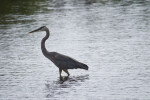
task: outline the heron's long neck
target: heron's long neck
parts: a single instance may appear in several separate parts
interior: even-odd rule
[[[46,36],[42,39],[41,44],[41,49],[44,55],[45,55],[45,57],[48,52],[45,46],[45,42],[49,37],[50,34],[48,28],[46,31]]]

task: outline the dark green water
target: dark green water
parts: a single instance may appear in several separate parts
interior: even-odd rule
[[[3,0],[0,4],[0,100],[23,100],[27,99],[32,100],[149,100],[150,96],[150,54],[150,2],[147,0]],[[64,78],[64,82],[59,80],[59,72],[57,67],[51,62],[44,57],[41,51],[40,44],[41,39],[44,37],[45,33],[41,32],[33,34],[28,34],[30,31],[44,25],[50,29],[51,34],[50,38],[46,41],[46,46],[49,51],[54,51],[65,54],[85,63],[89,66],[89,70],[87,71],[79,69],[69,71],[71,75],[68,79],[65,73],[63,73]]]

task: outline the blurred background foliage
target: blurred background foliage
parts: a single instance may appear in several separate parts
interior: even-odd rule
[[[43,13],[48,13],[56,9],[62,8],[60,9],[62,10],[64,6],[65,6],[68,1],[64,0],[1,0],[0,7],[0,25],[2,26],[8,24],[20,22],[18,19],[23,17],[24,18],[28,16]],[[90,6],[90,5],[99,3],[99,6],[106,6],[104,5],[111,6],[128,6],[134,4],[138,5],[139,3],[139,6],[149,5],[150,3],[148,0],[72,0],[71,4],[72,2],[73,4],[71,5],[77,5],[82,4],[86,6]],[[21,23],[27,23],[31,21],[34,21],[34,19],[30,20],[22,20]]]

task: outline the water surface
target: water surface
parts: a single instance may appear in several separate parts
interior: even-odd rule
[[[22,1],[18,0],[14,1],[10,0],[5,0],[0,5],[0,47],[0,100],[14,100],[18,99],[43,100],[43,99],[50,100],[78,100],[76,99],[85,100],[149,100],[150,96],[150,55],[150,34],[150,2],[147,0],[77,0],[31,0]],[[40,49],[40,42],[45,33],[43,32],[32,34],[28,34],[28,32],[44,25],[50,29],[51,34],[50,38],[46,41],[46,46],[49,51],[55,51],[72,57],[88,65],[89,67],[89,71],[79,69],[75,70],[69,70],[71,76],[67,78],[65,73],[63,73],[64,81],[60,81],[58,69],[54,64],[44,57]]]

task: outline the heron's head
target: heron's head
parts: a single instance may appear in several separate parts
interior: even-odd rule
[[[44,31],[48,30],[47,29],[47,27],[45,26],[43,26],[30,32],[29,33],[39,32]]]

